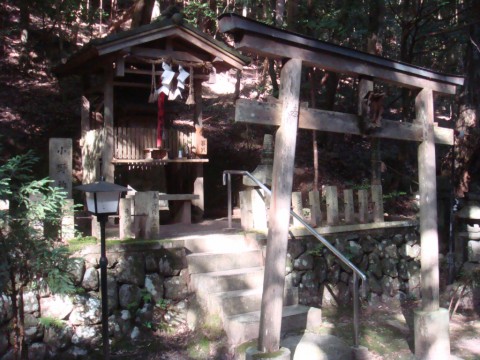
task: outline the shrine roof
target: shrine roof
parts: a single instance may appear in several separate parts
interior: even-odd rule
[[[68,59],[65,63],[57,66],[52,70],[59,76],[93,72],[114,61],[120,57],[126,58],[130,57],[143,57],[152,59],[167,58],[181,62],[194,63],[210,63],[219,71],[224,71],[232,68],[241,69],[250,62],[249,58],[216,39],[183,21],[175,21],[170,18],[166,18],[140,27],[92,40]]]
[[[254,20],[230,13],[219,16],[219,25],[220,31],[230,33],[234,35],[236,49],[248,51],[271,58],[281,59],[296,58],[301,59],[307,66],[315,66],[335,72],[343,73],[355,76],[364,76],[414,89],[429,88],[439,93],[454,94],[457,86],[462,86],[464,81],[462,76],[444,74],[436,71],[356,50],[264,24]]]

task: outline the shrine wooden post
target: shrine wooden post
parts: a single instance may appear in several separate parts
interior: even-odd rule
[[[440,308],[439,297],[439,262],[438,251],[437,210],[435,145],[433,133],[434,121],[433,91],[429,89],[422,89],[417,96],[415,106],[417,123],[423,127],[423,139],[418,148],[418,163],[420,206],[421,271],[421,293],[422,303],[420,310],[415,311],[414,322],[415,344],[415,354],[418,359],[431,360],[450,359],[449,324],[449,313],[447,309]]]
[[[114,106],[114,98],[113,77],[114,75],[113,68],[110,66],[105,69],[104,98],[104,146],[102,152],[102,175],[107,182],[114,183],[114,166],[112,162],[114,151],[114,112],[113,114]]]
[[[291,59],[283,66],[281,75],[280,101],[282,109],[280,127],[276,132],[272,181],[272,191],[269,216],[270,221],[268,233],[268,244],[266,252],[265,270],[261,311],[258,351],[271,353],[279,350],[285,280],[286,258],[287,252],[289,223],[296,139],[299,113],[299,99],[302,61],[298,59]]]

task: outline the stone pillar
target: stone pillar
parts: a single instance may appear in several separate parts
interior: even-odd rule
[[[67,199],[63,207],[62,212],[61,231],[61,235],[62,241],[67,242],[75,237],[75,232],[74,209],[74,203],[73,199]]]
[[[99,239],[101,238],[101,233],[100,224],[97,220],[97,217],[93,215],[91,215],[92,220],[91,223],[91,235],[96,238]]]
[[[72,140],[67,138],[51,138],[49,142],[49,176],[54,181],[53,186],[61,188],[65,190],[67,194],[67,198],[72,198]]]
[[[241,223],[242,229],[247,230],[253,229],[252,207],[251,198],[251,190],[247,190],[243,191],[240,191],[239,194],[240,207],[241,217]]]
[[[200,221],[203,217],[205,209],[204,202],[204,181],[203,168],[203,164],[195,164],[195,176],[193,194],[198,195],[200,199],[195,199],[191,201],[194,221]]]
[[[273,159],[273,154],[274,150],[273,141],[273,135],[265,134],[263,142],[263,148],[261,156],[260,163],[252,173],[255,178],[262,183],[270,187],[272,183]],[[248,177],[244,176],[243,179],[243,184],[249,186],[258,186],[255,182]]]
[[[372,184],[371,187],[372,198],[373,208],[373,221],[376,222],[384,222],[383,197],[382,188],[382,186],[380,185],[376,185]]]
[[[345,189],[344,192],[344,197],[345,217],[345,223],[350,224],[354,222],[354,205],[353,194],[353,190],[349,189]]]
[[[320,194],[318,190],[314,190],[309,192],[309,200],[311,212],[311,225],[314,227],[320,226],[322,221],[321,208]]]
[[[160,228],[159,221],[159,199],[158,192],[154,191],[148,191],[144,192],[137,192],[135,195],[135,238],[154,239],[159,237],[159,232]]]
[[[359,204],[358,202],[359,210],[359,222],[362,223],[367,223],[369,219],[368,212],[368,194],[367,190],[361,189],[362,190],[358,190],[358,198]]]
[[[338,224],[339,217],[338,216],[338,197],[337,188],[334,186],[326,186],[325,189],[326,200],[327,214],[327,224],[330,225],[334,225]]]
[[[249,192],[251,196],[251,203],[253,226],[254,229],[267,230],[267,210],[266,197],[264,193],[261,189],[254,189]]]
[[[298,215],[300,215],[303,219],[303,210],[302,197],[302,193],[300,192],[292,192],[292,204],[293,212],[294,212]],[[299,227],[303,225],[295,218],[293,218],[293,226],[295,227]]]
[[[134,238],[133,225],[132,214],[131,210],[132,206],[132,198],[121,198],[119,206],[119,235],[120,239]]]

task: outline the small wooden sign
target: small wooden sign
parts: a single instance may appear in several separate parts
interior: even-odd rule
[[[208,149],[208,143],[207,139],[202,135],[203,129],[204,128],[196,126],[196,132],[195,136],[196,140],[196,154],[199,155],[207,155]]]

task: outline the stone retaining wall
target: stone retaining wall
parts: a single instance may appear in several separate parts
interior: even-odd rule
[[[155,326],[164,325],[186,324],[189,304],[188,275],[185,248],[156,243],[147,245],[119,246],[108,250],[108,285],[110,317],[110,330],[114,340],[125,338],[134,339]],[[25,308],[26,338],[30,348],[30,359],[61,358],[78,358],[101,346],[101,301],[99,295],[99,246],[84,248],[71,263],[71,270],[80,293],[73,296],[51,295],[48,290],[37,292],[30,291],[25,294]],[[414,226],[354,233],[345,233],[325,236],[369,277],[366,297],[372,301],[394,299],[403,294],[407,296],[419,296],[420,276],[420,254],[419,237]],[[333,256],[312,237],[300,237],[289,240],[287,266],[287,283],[298,287],[300,303],[319,307],[331,304],[351,304],[351,271],[338,263]],[[8,329],[12,317],[9,299],[3,295],[0,299],[0,358],[12,359],[11,341]],[[54,324],[45,325],[45,320],[58,319]]]
[[[416,298],[420,297],[420,248],[419,235],[415,226],[402,228],[371,230],[367,232],[345,233],[325,236],[325,238],[339,250],[355,265],[367,275],[366,297],[370,302],[387,301],[404,296]],[[289,240],[287,260],[287,282],[299,288],[300,303],[317,307],[331,304],[340,305],[351,304],[352,284],[353,278],[352,271],[347,267],[342,265],[331,252],[313,237]]]
[[[161,319],[167,325],[175,326],[186,322],[186,313],[188,293],[188,279],[185,248],[148,248],[135,250],[118,248],[109,250],[107,256],[109,261],[107,279],[108,283],[109,327],[114,340],[125,338],[135,339],[142,335],[142,330],[153,329]],[[88,353],[101,347],[101,301],[99,291],[100,272],[98,263],[99,253],[99,246],[92,246],[85,249],[71,260],[71,270],[79,293],[73,296],[53,295],[47,290],[40,292],[28,291],[25,295],[25,327],[26,341],[29,346],[29,359],[48,359],[52,358],[65,359],[86,358]],[[12,316],[10,299],[3,294],[0,298],[0,356],[2,360],[13,359],[9,327]]]

